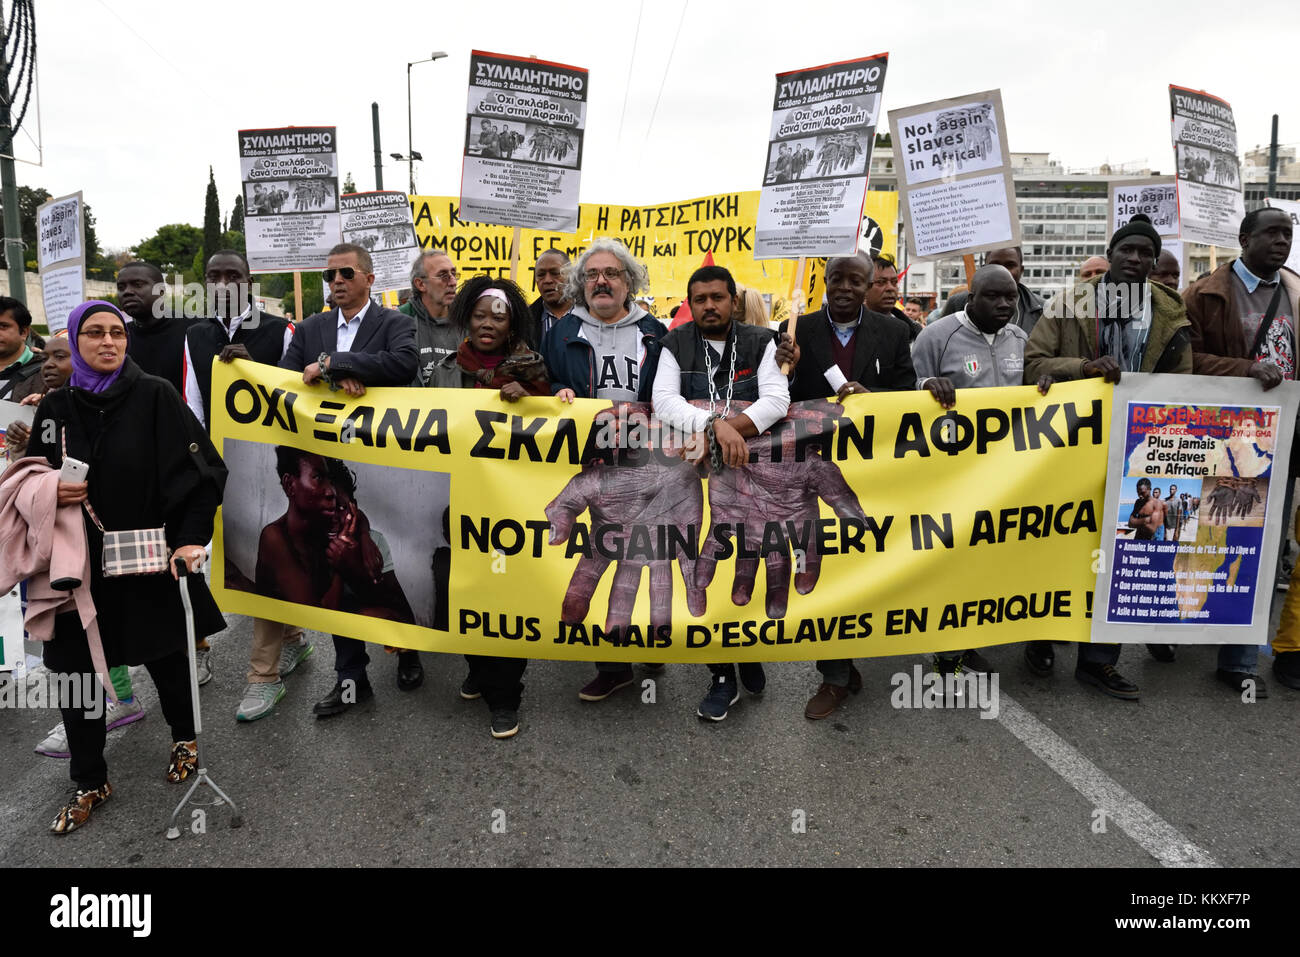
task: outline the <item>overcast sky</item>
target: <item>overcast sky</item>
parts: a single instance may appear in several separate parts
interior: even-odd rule
[[[374,188],[370,102],[379,102],[386,187],[405,188],[407,167],[386,154],[407,151],[406,63],[445,50],[448,58],[412,67],[414,146],[426,159],[415,169],[419,193],[458,194],[470,49],[535,56],[590,69],[589,106],[581,197],[584,202],[648,204],[760,187],[776,73],[889,51],[884,110],[1000,87],[1012,151],[1049,151],[1069,167],[1135,162],[1171,172],[1168,83],[1203,89],[1232,103],[1242,150],[1267,142],[1271,113],[1280,112],[1282,143],[1300,143],[1300,111],[1286,109],[1300,86],[1293,61],[1300,28],[1290,3],[1253,0],[1246,9],[1222,3],[1064,5],[1023,2],[966,3],[917,0],[896,4],[810,0],[666,0],[581,3],[562,0],[457,3],[380,0],[336,5],[230,0],[199,4],[134,0],[45,0],[36,4],[44,167],[18,164],[18,181],[59,195],[81,189],[97,216],[100,241],[106,248],[125,249],[171,221],[201,224],[208,164],[213,165],[224,216],[238,193],[237,129],[297,125],[337,125],[342,173],[352,172],[359,189]],[[35,157],[31,142],[20,135],[19,156]]]

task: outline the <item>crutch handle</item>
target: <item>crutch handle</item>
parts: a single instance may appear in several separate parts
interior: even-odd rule
[[[174,559],[173,563],[176,572],[179,577],[186,577],[189,573],[188,564],[185,559],[179,557]]]

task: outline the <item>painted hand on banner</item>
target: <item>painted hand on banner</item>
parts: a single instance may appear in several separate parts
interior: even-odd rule
[[[835,402],[802,403],[789,409],[792,426],[746,440],[757,459],[741,469],[727,469],[709,476],[708,490],[711,525],[696,568],[696,585],[703,590],[713,581],[718,559],[729,550],[735,561],[732,596],[735,605],[747,605],[753,594],[760,557],[766,563],[766,613],[771,619],[784,616],[788,607],[793,548],[795,589],[800,595],[811,593],[819,579],[822,559],[817,543],[821,500],[825,500],[839,518],[865,519],[865,513],[836,464],[823,458],[808,443],[806,436],[833,435],[834,423],[844,412]],[[773,443],[780,443],[779,461],[773,461]]]
[[[648,454],[645,464],[634,467],[601,464],[583,469],[545,509],[551,526],[550,545],[567,542],[578,514],[590,509],[590,554],[580,558],[563,600],[561,619],[568,624],[584,621],[600,579],[614,560],[602,551],[629,556],[647,548],[660,555],[659,529],[676,529],[682,542],[696,540],[703,521],[703,494],[697,469],[679,459],[668,461]],[[672,596],[672,558],[625,557],[618,559],[611,586],[606,629],[630,626],[643,568],[649,567],[651,626],[671,626]],[[703,587],[694,587],[696,562],[680,546],[675,551],[685,586],[690,614],[700,616],[705,610]]]

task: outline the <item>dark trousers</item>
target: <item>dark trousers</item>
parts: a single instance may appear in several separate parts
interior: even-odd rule
[[[178,651],[145,664],[155,685],[163,715],[170,727],[173,741],[190,741],[195,739],[188,657],[184,641],[180,639]],[[97,718],[90,718],[83,709],[61,708],[70,754],[70,777],[80,789],[97,789],[107,781],[107,766],[104,755],[106,721],[102,710]],[[76,613],[64,613],[56,617],[54,638],[44,645],[44,663],[54,675],[94,675],[87,637]]]
[[[350,679],[360,686],[368,683],[366,670],[370,660],[366,648],[366,642],[338,635],[332,635],[336,656],[335,668],[339,682]],[[414,664],[419,662],[419,652],[412,650],[402,650],[398,652],[399,667],[409,663]]]
[[[523,687],[521,680],[527,665],[527,659],[472,655],[465,655],[471,674],[478,686],[489,709],[518,711]]]

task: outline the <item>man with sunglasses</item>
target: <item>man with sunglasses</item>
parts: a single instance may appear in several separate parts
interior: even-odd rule
[[[324,274],[335,308],[303,320],[279,366],[302,373],[304,383],[312,385],[323,381],[353,397],[363,396],[368,386],[408,386],[416,376],[418,355],[411,318],[372,301],[369,294],[374,278],[371,256],[362,246],[343,242],[330,249]],[[337,715],[374,696],[365,670],[369,661],[364,642],[335,634],[336,670],[338,679],[332,691],[312,708],[317,717]],[[413,690],[423,683],[423,670],[416,651],[399,653],[398,685],[401,690]]]
[[[454,262],[448,254],[440,250],[429,250],[421,253],[411,267],[412,296],[398,311],[413,318],[418,356],[416,380],[410,384],[421,386],[427,385],[434,365],[447,355],[455,353],[463,337],[461,333],[450,320],[449,309],[457,291],[458,273]]]

